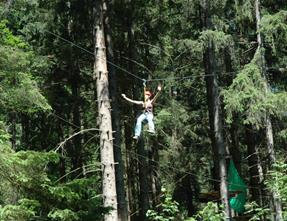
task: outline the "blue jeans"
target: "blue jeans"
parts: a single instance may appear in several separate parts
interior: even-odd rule
[[[145,120],[147,120],[149,128],[149,131],[154,132],[154,129],[155,125],[154,127],[153,117],[153,113],[151,112],[145,112],[141,114],[137,119],[137,120],[135,128],[135,136],[140,136],[142,128],[142,122]]]

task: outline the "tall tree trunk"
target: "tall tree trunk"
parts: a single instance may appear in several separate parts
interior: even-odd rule
[[[28,147],[29,147],[30,133],[30,121],[27,115],[25,114],[21,114],[21,125],[22,129],[21,140],[21,146]]]
[[[71,107],[72,113],[72,120],[73,124],[71,133],[75,133],[81,131],[81,126],[80,103],[81,100],[80,95],[80,69],[78,65],[78,59],[74,55],[73,47],[69,47],[69,56],[67,56],[68,68],[68,82],[71,87],[72,97],[73,102]],[[73,173],[73,177],[77,177],[83,173],[79,168],[83,167],[82,152],[82,134],[73,137],[71,144],[72,148],[71,154],[72,164],[72,171],[76,171]],[[75,25],[75,21],[72,8],[78,6],[77,2],[67,1],[67,4],[69,9],[67,17],[67,25],[66,29],[67,33],[67,37],[69,40],[74,42],[75,37],[73,28]]]
[[[131,214],[128,218],[128,220],[130,220],[134,221],[138,220],[136,212],[138,210],[137,195],[137,189],[138,191],[137,184],[137,176],[138,166],[137,162],[138,162],[136,155],[134,153],[134,149],[132,143],[132,137],[130,125],[132,124],[130,122],[126,122],[124,126],[125,136],[125,145],[127,153],[126,156],[127,179],[127,183],[128,189],[127,187],[128,199],[128,207]]]
[[[248,155],[247,160],[248,158],[249,178],[250,176],[249,181],[251,187],[250,190],[251,197],[251,201],[254,201],[258,203],[258,205],[263,206],[262,196],[263,194],[262,193],[263,171],[259,153],[258,135],[256,130],[250,125],[245,127],[245,136],[247,148]]]
[[[115,131],[114,136],[114,154],[116,165],[115,170],[116,168],[116,185],[118,205],[118,215],[119,221],[128,221],[128,214],[126,197],[124,177],[124,165],[122,157],[121,146],[121,140],[120,117],[120,111],[118,99],[118,91],[117,78],[115,69],[112,65],[108,65],[108,69],[110,74],[110,88],[112,104],[112,123],[114,131]],[[114,55],[113,50],[111,30],[110,23],[110,13],[106,12],[111,12],[110,8],[112,3],[106,3],[109,10],[105,9],[105,26],[106,34],[107,52],[108,60],[114,63]]]
[[[79,68],[76,67],[76,64],[73,64],[72,73],[71,85],[73,101],[72,112],[73,119],[72,119],[74,127],[73,133],[78,132],[81,130],[81,123],[80,104],[80,99],[81,101],[79,87],[80,76],[80,72]],[[73,167],[71,169],[79,171],[74,175],[78,176],[81,172],[81,170],[77,169],[83,166],[82,147],[82,135],[80,134],[73,138],[73,146],[72,161]]]
[[[241,154],[239,142],[238,131],[238,124],[237,126],[236,122],[232,122],[231,127],[231,131],[230,129],[232,144],[230,148],[229,147],[230,153],[231,155],[235,165],[240,175],[241,173]]]
[[[229,202],[228,195],[227,177],[226,154],[226,149],[223,138],[222,122],[222,118],[220,104],[219,94],[216,76],[211,76],[206,79],[208,94],[208,102],[210,107],[209,110],[213,113],[209,115],[212,117],[209,120],[211,128],[212,138],[215,148],[216,146],[217,151],[216,155],[218,156],[218,165],[220,180],[220,189],[221,201],[224,206],[226,216],[226,220],[230,220],[231,215]]]
[[[143,136],[141,136],[138,143],[138,147],[139,165],[139,186],[140,190],[139,197],[139,206],[140,210],[139,213],[139,220],[141,221],[145,221],[147,220],[146,213],[149,208],[149,187],[148,180],[149,175],[148,170],[148,152],[145,148],[145,144]]]
[[[260,30],[260,23],[261,19],[260,14],[260,0],[255,0],[256,23],[257,37],[258,49],[260,54],[261,60],[261,66],[262,74],[265,79],[265,83],[266,93],[269,91],[269,87],[266,76],[266,72],[265,59],[262,48],[263,48],[263,44],[261,35]],[[267,147],[271,163],[275,163],[276,160],[274,148],[273,134],[272,125],[270,117],[268,113],[267,112],[265,117],[266,127],[266,133]],[[282,205],[280,200],[273,191],[272,193],[275,212],[275,219],[276,221],[283,220]]]
[[[218,167],[220,179],[220,189],[221,201],[224,206],[225,215],[227,220],[231,220],[231,213],[228,194],[227,177],[226,154],[226,149],[223,137],[223,131],[222,124],[223,120],[222,118],[221,103],[219,93],[218,78],[218,74],[216,61],[214,49],[214,44],[212,39],[209,39],[208,46],[205,53],[204,57],[205,73],[210,76],[206,76],[207,98],[209,113],[209,121],[211,132],[211,141],[212,139],[215,154],[218,158]],[[210,18],[210,9],[209,0],[203,0],[204,20],[205,28],[210,29],[212,25]],[[215,165],[217,163],[215,160]]]
[[[150,163],[149,161],[150,168],[150,172],[151,181],[150,185],[151,185],[151,197],[152,202],[151,202],[154,208],[160,203],[159,195],[161,190],[160,179],[159,170],[160,172],[159,165],[159,152],[158,148],[157,143],[153,138],[151,142],[151,147],[149,153],[149,157]]]
[[[104,220],[107,221],[118,221],[116,187],[115,168],[113,148],[113,144],[112,123],[110,109],[109,90],[109,86],[107,66],[107,61],[105,43],[104,29],[103,20],[103,1],[99,0],[94,0],[94,6],[95,20],[94,33],[95,51],[94,76],[96,80],[97,91],[98,109],[98,120],[100,132],[100,147],[101,151],[102,175],[103,201],[105,207],[111,207],[112,209],[109,213],[105,215]]]
[[[125,136],[127,153],[128,153],[127,157],[128,161],[127,160],[128,172],[128,197],[129,201],[128,205],[132,215],[129,216],[129,220],[134,221],[139,221],[139,216],[138,212],[140,208],[139,197],[139,176],[138,178],[139,172],[139,161],[138,156],[134,153],[138,152],[136,145],[133,145],[131,138],[132,137],[131,130],[134,134],[134,128],[131,129],[129,125],[134,125],[135,119],[128,118],[125,128]],[[135,41],[134,30],[134,7],[135,1],[129,0],[124,0],[125,4],[127,4],[127,9],[126,13],[129,15],[126,20],[126,25],[128,29],[127,33],[128,47],[128,56],[130,59],[128,63],[128,68],[131,73],[136,73],[136,68],[132,60],[136,59]],[[133,96],[136,94],[136,86],[133,81],[126,80],[127,85],[131,91]],[[128,116],[136,116],[137,108],[132,108],[134,109],[128,110]]]

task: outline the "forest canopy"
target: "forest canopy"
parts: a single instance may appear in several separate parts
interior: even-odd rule
[[[141,1],[121,0],[117,1],[95,0],[5,0],[0,3],[0,221],[50,220],[55,221],[207,221],[235,220],[284,221],[287,216],[287,180],[286,176],[287,112],[287,2],[283,0],[149,0]]]

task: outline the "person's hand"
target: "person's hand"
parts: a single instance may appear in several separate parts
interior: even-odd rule
[[[160,85],[158,85],[157,90],[160,91],[162,90],[162,86]]]
[[[123,98],[126,98],[126,95],[125,94],[121,94]]]

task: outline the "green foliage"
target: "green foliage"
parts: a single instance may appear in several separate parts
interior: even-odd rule
[[[3,45],[24,49],[28,47],[28,45],[19,37],[13,35],[11,31],[7,28],[7,20],[4,20],[0,21],[0,44]]]
[[[20,199],[17,205],[6,205],[2,207],[1,205],[0,210],[0,220],[3,221],[24,221],[29,220],[35,216],[40,206],[39,202],[34,200],[24,199]]]
[[[224,214],[218,207],[216,203],[208,202],[206,206],[193,217],[189,218],[186,220],[184,221],[221,221],[225,220],[225,218]]]
[[[58,210],[51,211],[48,215],[48,217],[52,219],[52,220],[59,221],[72,221],[79,220],[79,219],[78,215],[74,212],[68,209],[64,209],[62,210],[56,209]]]
[[[241,0],[236,0],[235,3],[235,12],[236,10],[235,20],[238,25],[241,29],[244,29],[245,26],[255,20],[254,15],[254,1],[250,0],[243,1]]]
[[[278,134],[278,137],[284,141],[287,141],[287,129],[285,129],[281,130]]]
[[[0,121],[0,145],[5,146],[9,146],[9,140],[11,136],[6,132],[6,126],[4,122],[2,121]]]
[[[2,75],[3,79],[0,83],[0,104],[2,108],[6,110],[19,112],[26,113],[31,113],[39,111],[46,111],[51,110],[51,108],[44,96],[41,94],[39,89],[35,80],[33,80],[32,76],[26,73],[21,72],[12,72],[4,73],[0,71],[0,75]],[[1,49],[0,52],[1,54]]]
[[[252,214],[252,217],[248,220],[253,221],[259,221],[263,219],[266,215],[270,214],[270,209],[266,208],[263,208],[259,206],[256,202],[252,202],[246,205],[246,210],[245,214]]]
[[[287,164],[282,161],[277,161],[277,162],[273,164],[271,170],[268,171],[267,176],[265,183],[270,190],[274,193],[276,197],[282,201],[286,206],[287,200],[287,179],[286,175],[287,171]]]
[[[208,2],[210,3],[210,8],[214,10],[214,14],[215,13],[219,11],[222,11],[225,7],[227,0],[216,0]]]
[[[168,146],[169,145],[174,148],[180,147],[180,142],[182,142],[184,138],[184,137],[188,137],[196,139],[198,138],[196,134],[195,134],[191,125],[187,124],[188,121],[190,121],[190,113],[189,113],[187,108],[182,105],[178,102],[174,100],[173,99],[170,103],[169,107],[165,108],[162,108],[157,114],[156,124],[158,125],[158,129],[160,132],[161,130],[164,137],[164,140]]]
[[[94,177],[83,179],[74,180],[64,184],[60,183],[54,183],[48,172],[49,165],[57,163],[59,159],[56,153],[52,152],[46,153],[31,151],[21,151],[16,153],[8,148],[2,148],[1,154],[0,173],[2,179],[0,183],[0,187],[2,195],[0,195],[0,201],[4,203],[2,210],[3,217],[7,217],[3,220],[9,220],[10,214],[14,213],[15,220],[22,220],[20,215],[32,217],[40,215],[37,209],[39,207],[43,208],[41,216],[45,216],[49,217],[53,220],[90,220],[89,216],[100,218],[103,213],[109,211],[102,207],[101,197],[99,196],[95,187],[98,180]],[[19,204],[14,204],[14,197],[20,198]],[[37,206],[33,206],[27,202],[35,202]],[[27,210],[22,214],[21,210]],[[6,192],[2,192],[5,188]],[[28,199],[24,201],[21,199]]]
[[[233,44],[233,40],[231,36],[221,31],[206,30],[201,33],[200,40],[202,43],[204,48],[210,47],[210,43],[212,42],[215,52],[217,53],[222,50],[226,48],[231,47]]]
[[[146,216],[152,221],[174,221],[179,220],[180,215],[179,212],[178,203],[175,201],[173,201],[171,195],[167,193],[165,188],[162,188],[161,205],[160,203],[157,207],[157,210],[148,210]]]
[[[53,182],[54,177],[51,173],[50,167],[58,163],[60,157],[54,152],[47,152],[25,151],[14,152],[9,146],[8,140],[4,130],[1,130],[2,144],[0,151],[0,175],[2,178],[0,182],[0,201],[2,206],[0,209],[0,220],[7,221],[22,221],[38,216],[45,217],[49,217],[53,220],[82,220],[89,221],[95,219],[100,219],[104,213],[109,210],[102,207],[102,201],[101,197],[98,193],[100,183],[97,177],[93,177],[73,180],[69,182],[63,183]]]
[[[224,97],[225,109],[227,113],[227,122],[232,122],[233,113],[240,113],[244,124],[252,124],[258,128],[264,126],[266,114],[268,114],[280,117],[286,109],[287,105],[286,94],[285,92],[277,93],[273,93],[269,90],[266,81],[266,79],[262,76],[260,67],[258,66],[256,56],[260,56],[256,54],[254,60],[250,63],[244,66],[244,67],[239,73],[233,81],[227,90],[223,90],[222,94]]]
[[[46,67],[44,64],[46,62],[40,62],[40,59],[31,51],[26,51],[22,49],[28,47],[20,38],[13,35],[6,26],[6,23],[2,22],[0,25],[0,35],[2,31],[1,40],[4,45],[0,45],[0,105],[4,110],[26,113],[33,113],[41,110],[46,111],[51,109],[45,98],[41,93],[36,81],[32,75],[36,71],[41,71],[41,64]]]
[[[270,105],[269,99],[266,99],[267,97],[264,78],[263,80],[260,70],[257,65],[252,63],[245,66],[243,70],[237,75],[233,82],[228,89],[223,91],[222,93],[224,97],[225,109],[227,113],[227,121],[231,122],[233,112],[237,112],[243,114],[243,120],[244,124],[252,124],[258,126],[263,125],[264,120],[267,109],[270,109]]]
[[[270,43],[271,43],[272,47],[274,53],[279,50],[279,51],[285,48],[286,48],[287,34],[287,26],[286,22],[287,18],[287,11],[282,10],[277,13],[272,15],[268,14],[263,16],[261,22],[261,26],[260,30],[264,35],[266,41]]]
[[[5,177],[5,180],[9,182],[13,186],[21,187],[25,189],[38,188],[43,184],[49,182],[50,180],[47,175],[45,168],[48,163],[56,163],[58,160],[58,156],[53,152],[44,153],[40,152],[30,151],[24,151],[16,152],[12,151],[9,147],[5,147],[0,150],[1,154],[0,159],[1,159],[0,168],[0,172],[1,176]]]

